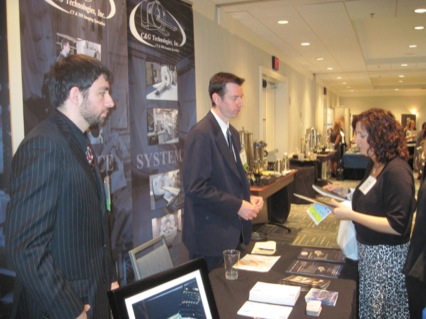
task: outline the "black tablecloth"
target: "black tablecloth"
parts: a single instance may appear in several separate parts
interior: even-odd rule
[[[362,179],[365,173],[365,170],[368,164],[369,159],[365,156],[359,154],[349,153],[345,153],[342,157],[342,162],[344,170],[344,179],[358,180]]]
[[[289,187],[289,191],[291,194],[291,202],[295,204],[306,204],[307,202],[293,195],[295,193],[309,197],[315,198],[315,192],[312,187],[313,184],[315,184],[316,178],[315,179],[316,170],[314,164],[310,166],[298,166],[291,163],[291,169],[297,169],[295,176],[294,181]]]
[[[265,273],[239,270],[239,278],[233,281],[225,279],[224,268],[218,268],[212,271],[209,275],[219,313],[221,319],[248,318],[237,315],[238,309],[248,300],[249,292],[257,281],[272,283],[278,283],[280,279],[289,275],[285,271],[292,261],[296,259],[302,247],[287,245],[282,245],[277,243],[277,252],[281,257],[269,272]],[[331,279],[331,283],[327,290],[334,291],[338,291],[339,295],[336,306],[322,306],[322,311],[319,318],[340,319],[353,318],[357,318],[357,265],[353,262],[347,261],[339,278],[335,279]],[[306,315],[306,303],[304,299],[307,291],[302,291],[290,315],[289,319],[293,319],[314,318]]]

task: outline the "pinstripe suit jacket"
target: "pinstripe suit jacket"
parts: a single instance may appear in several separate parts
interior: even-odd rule
[[[90,318],[103,319],[109,317],[109,308],[106,293],[114,279],[111,259],[108,226],[105,205],[105,197],[98,169],[92,170],[86,159],[82,143],[84,136],[71,129],[73,125],[61,112],[55,111],[26,137],[19,147],[12,161],[10,196],[6,220],[6,246],[10,260],[16,272],[16,285],[14,299],[14,318],[36,319],[43,318],[75,318],[82,312],[84,304],[91,304]]]
[[[241,148],[238,131],[230,125],[230,129],[232,136],[232,142],[237,154],[235,161],[233,153],[229,149],[221,129],[213,114],[210,112],[192,128],[185,142],[182,176],[185,193],[185,203],[183,233],[183,241],[190,252],[198,255],[211,256],[222,256],[223,249],[236,249],[242,235],[245,245],[250,242],[252,227],[251,221],[242,220],[237,213],[241,206],[243,199],[250,201],[250,191],[248,179],[241,162],[239,152]]]

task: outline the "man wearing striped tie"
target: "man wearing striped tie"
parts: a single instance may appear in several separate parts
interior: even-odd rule
[[[243,90],[242,85],[245,80],[231,73],[219,72],[212,77],[209,84],[209,92],[212,106],[207,115],[192,128],[185,141],[182,175],[185,194],[185,202],[183,232],[183,240],[189,252],[189,258],[203,257],[206,261],[210,271],[223,263],[223,250],[230,249],[237,249],[241,243],[249,244],[252,230],[252,221],[263,208],[263,198],[250,195],[249,182],[239,155],[241,148],[238,131],[228,121],[237,117],[242,107]]]

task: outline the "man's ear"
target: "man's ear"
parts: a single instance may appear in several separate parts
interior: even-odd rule
[[[74,104],[80,105],[83,98],[82,94],[79,88],[75,86],[73,87],[72,87],[69,93],[69,97],[70,101]]]
[[[217,93],[213,93],[212,95],[212,99],[215,105],[218,105],[220,101],[221,98],[219,94]]]

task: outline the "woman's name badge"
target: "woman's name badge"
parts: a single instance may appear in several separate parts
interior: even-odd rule
[[[368,193],[375,184],[377,181],[375,177],[369,176],[359,188],[359,189],[365,196]]]

